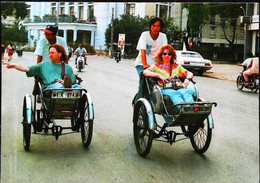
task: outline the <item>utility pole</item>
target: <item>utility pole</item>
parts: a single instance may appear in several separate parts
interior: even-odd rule
[[[110,49],[111,53],[110,58],[113,58],[113,30],[114,32],[113,27],[114,12],[114,8],[112,8],[112,14],[111,27],[111,34],[110,45]]]
[[[59,11],[59,9],[60,5],[59,7],[60,3],[58,1],[57,4],[56,9],[57,7],[56,12],[56,20],[55,24],[58,25]]]

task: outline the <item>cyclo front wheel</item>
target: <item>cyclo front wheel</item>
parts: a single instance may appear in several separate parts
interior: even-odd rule
[[[190,140],[193,147],[196,152],[201,154],[205,152],[206,152],[209,147],[211,140],[212,134],[212,130],[209,126],[209,122],[208,118],[202,122],[192,127],[190,127],[190,129],[192,133],[190,137]]]
[[[93,120],[90,120],[89,117],[89,105],[86,94],[85,93],[82,97],[83,101],[85,101],[84,108],[82,110],[81,115],[81,132],[82,142],[84,146],[84,147],[88,147],[90,144],[92,139],[93,129]]]
[[[29,96],[25,96],[24,98],[23,109],[23,123],[22,121],[23,127],[23,145],[25,150],[28,151],[30,146],[31,132],[31,122],[30,124],[29,120],[32,120],[32,111],[31,104],[29,104],[30,100],[26,100],[26,98]]]
[[[150,151],[152,146],[153,134],[152,130],[149,129],[148,121],[148,117],[146,108],[144,104],[142,103],[138,103],[135,107],[135,112],[133,122],[133,129],[135,145],[138,153],[140,156],[145,157],[149,154]]]

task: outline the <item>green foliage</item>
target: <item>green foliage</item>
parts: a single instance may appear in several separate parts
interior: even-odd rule
[[[27,31],[26,31],[24,26],[21,26],[19,31],[18,27],[19,27],[17,22],[14,22],[16,23],[12,26],[14,27],[8,28],[10,27],[5,27],[5,25],[1,24],[2,36],[2,41],[5,42],[25,42],[29,41],[27,39],[27,33],[28,35]]]
[[[183,4],[183,8],[186,8],[188,11],[188,16],[187,29],[189,36],[196,37],[198,37],[197,36],[199,32],[199,27],[203,24],[205,20],[209,18],[210,12],[209,8],[209,4],[203,3],[186,3],[188,4]]]
[[[15,18],[18,19],[18,18],[23,19],[28,15],[29,11],[27,8],[28,8],[28,5],[23,2],[5,2],[1,3],[1,14],[5,19],[8,16],[15,15]]]
[[[136,47],[140,36],[143,31],[148,31],[149,29],[149,24],[151,17],[145,16],[147,17],[141,18],[139,17],[141,16],[136,16],[125,14],[123,16],[122,14],[120,19],[116,18],[113,22],[113,43],[117,43],[119,34],[125,34],[125,44],[126,42],[125,51],[127,53],[136,54],[137,52]],[[166,34],[168,38],[168,42],[171,44],[175,44],[182,39],[183,35],[183,32],[177,27],[173,25],[174,21],[175,20],[171,18],[169,19],[163,18],[165,26],[162,30],[162,32],[166,33]],[[111,29],[111,23],[107,29],[106,28],[105,36],[106,46],[110,49]]]
[[[184,36],[185,32],[181,30],[181,28],[175,25],[174,24],[174,18],[163,18],[164,23],[164,27],[162,31],[163,32],[167,35],[168,43],[173,45],[176,48],[174,49],[178,49],[182,48],[182,40]]]

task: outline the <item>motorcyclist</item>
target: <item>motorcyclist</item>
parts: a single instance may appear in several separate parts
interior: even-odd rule
[[[74,54],[76,55],[75,64],[76,64],[78,56],[83,56],[84,58],[85,65],[89,65],[87,63],[87,59],[86,55],[88,54],[87,50],[83,47],[83,44],[80,44],[78,48],[75,50]]]
[[[117,60],[117,58],[120,62],[121,58],[121,52],[120,48],[117,48],[117,49],[114,54],[115,60]]]
[[[252,52],[248,52],[247,55],[247,59],[244,60],[242,64],[240,63],[238,63],[239,66],[243,66],[243,72],[246,70],[251,61],[253,57],[253,56]]]
[[[254,74],[258,74],[259,72],[259,57],[254,57],[253,59],[252,57],[250,64],[248,65],[247,70],[243,72],[243,75],[247,86],[250,85],[249,76],[253,75]]]

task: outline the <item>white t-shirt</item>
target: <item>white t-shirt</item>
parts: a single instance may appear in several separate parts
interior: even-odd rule
[[[247,58],[242,64],[242,66],[246,66],[247,67],[251,62],[252,58]]]
[[[161,47],[166,45],[168,44],[166,34],[160,32],[158,38],[155,40],[154,41],[150,35],[150,31],[146,31],[142,33],[139,39],[136,49],[139,50],[139,53],[137,57],[135,62],[135,66],[139,65],[143,65],[142,61],[141,50],[146,50],[146,57],[147,63],[148,65],[152,65],[155,64],[155,57],[159,51]]]
[[[83,48],[78,47],[75,51],[76,52],[80,55],[84,55],[82,54],[87,53],[87,50],[86,49],[82,47]]]
[[[49,52],[50,44],[48,40],[44,37],[39,40],[35,50],[34,54],[39,55],[43,57],[42,60],[43,61],[51,61],[49,56]],[[60,37],[61,36],[56,36],[56,44],[61,44],[64,48],[67,54],[68,54],[68,49],[67,44],[64,38]]]

